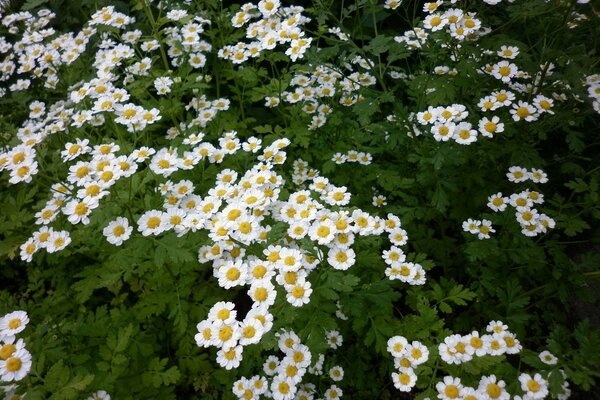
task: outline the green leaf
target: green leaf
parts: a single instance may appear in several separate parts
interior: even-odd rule
[[[44,4],[48,3],[51,0],[28,0],[22,5],[21,9],[25,11],[33,10],[34,9],[39,7]]]
[[[70,374],[69,368],[65,366],[63,360],[61,359],[52,366],[46,375],[44,379],[46,388],[52,393],[56,393],[66,385],[69,380]]]

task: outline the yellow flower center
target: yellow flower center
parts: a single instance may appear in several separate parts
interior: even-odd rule
[[[301,286],[295,286],[292,290],[292,296],[298,299],[303,297],[305,293],[305,289]]]
[[[266,288],[261,287],[257,289],[256,290],[254,294],[257,301],[265,301],[268,297],[268,292]]]
[[[230,339],[233,335],[233,331],[232,327],[228,326],[224,326],[219,330],[219,334],[218,335],[220,340],[224,342]]]
[[[511,72],[510,68],[507,66],[503,66],[499,68],[499,74],[504,77],[509,76]]]
[[[235,281],[239,279],[241,274],[238,268],[231,268],[227,271],[226,276],[229,281]]]
[[[16,345],[7,343],[0,347],[0,358],[1,360],[5,360],[9,358],[16,350]]]
[[[278,386],[278,391],[282,394],[286,395],[287,394],[290,392],[290,387],[288,383],[284,382],[280,382]]]
[[[75,206],[74,213],[79,216],[85,215],[88,211],[88,208],[86,204],[84,203],[80,203]]]
[[[335,257],[338,262],[343,263],[347,261],[348,260],[348,256],[345,252],[341,251],[337,253]]]
[[[252,326],[248,326],[243,329],[243,334],[244,338],[248,338],[246,339],[252,338],[254,337],[256,333],[256,329]]]
[[[170,161],[169,161],[165,159],[162,159],[158,161],[158,166],[163,169],[169,168],[171,165]]]
[[[527,387],[529,391],[534,392],[538,392],[540,389],[540,384],[536,381],[532,379],[527,382]]]
[[[525,107],[519,107],[516,112],[517,115],[521,118],[525,118],[530,115],[530,114],[529,110]]]
[[[113,230],[113,235],[117,237],[122,236],[125,232],[125,228],[121,225],[117,225]]]
[[[147,222],[147,227],[151,229],[155,229],[156,228],[160,225],[161,221],[161,218],[156,216],[152,216],[154,217],[150,217]]]
[[[487,386],[486,391],[490,398],[494,399],[500,397],[502,393],[502,390],[499,385],[495,384],[496,383],[492,383]]]
[[[410,375],[406,374],[407,373],[402,373],[399,378],[400,383],[403,385],[407,385],[409,384],[411,380]]]
[[[442,20],[439,16],[434,16],[430,21],[430,25],[433,27],[439,26],[441,24]]]
[[[230,312],[228,309],[224,308],[225,309],[221,309],[217,314],[217,318],[221,320],[225,320],[229,318],[230,314]]]
[[[74,144],[69,148],[68,152],[70,155],[74,155],[78,153],[82,149],[80,145],[76,144]]]
[[[457,386],[453,385],[447,385],[444,390],[444,394],[448,397],[452,399],[457,398],[459,395],[459,390]]]
[[[284,275],[284,280],[286,283],[287,284],[291,285],[296,283],[297,281],[297,273],[295,272],[286,272]]]
[[[12,357],[6,360],[5,369],[10,372],[15,372],[21,369],[22,363],[21,359],[14,357]]]

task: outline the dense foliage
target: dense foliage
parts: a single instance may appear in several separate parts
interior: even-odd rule
[[[591,282],[599,277],[598,229],[600,168],[597,158],[600,100],[600,8],[584,0],[308,1],[282,4],[277,0],[232,5],[218,0],[160,1],[29,0],[3,4],[0,43],[0,205],[0,388],[12,399],[143,399],[338,399],[534,399],[585,396],[600,376],[600,331],[584,316],[573,313],[573,304],[596,301]]]

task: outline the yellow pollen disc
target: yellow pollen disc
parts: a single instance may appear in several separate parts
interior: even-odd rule
[[[298,298],[302,298],[304,295],[305,291],[303,287],[301,286],[296,286],[292,289],[292,293],[293,297]]]
[[[114,175],[112,171],[104,171],[101,175],[101,177],[100,177],[102,181],[106,182],[110,181],[113,177]]]
[[[288,266],[292,266],[296,264],[296,260],[295,257],[291,256],[288,256],[284,258],[284,264]]]
[[[227,271],[226,276],[229,281],[233,281],[238,280],[241,274],[238,268],[231,268]]]
[[[87,188],[86,189],[86,194],[90,196],[97,196],[100,192],[100,186],[96,185],[91,185]]]
[[[509,67],[507,66],[503,66],[499,68],[499,74],[504,77],[507,76],[509,76],[511,71]]]
[[[7,360],[6,361],[5,367],[7,371],[11,372],[15,372],[21,369],[22,363],[21,359],[14,357],[12,357]]]
[[[278,391],[283,394],[288,394],[290,391],[290,387],[288,383],[284,382],[280,382],[278,386]]]
[[[74,144],[69,148],[68,152],[70,155],[74,155],[78,153],[82,149],[80,145],[76,144]]]
[[[399,380],[402,385],[406,385],[410,383],[410,375],[406,374],[407,373],[402,373],[399,378]]]
[[[537,381],[533,380],[529,380],[527,383],[527,387],[529,391],[534,392],[538,392],[540,389],[540,385]]]
[[[267,269],[266,267],[262,265],[259,265],[255,267],[252,272],[253,277],[259,279],[265,276]]]
[[[238,218],[241,214],[241,211],[236,209],[232,210],[230,210],[227,216],[228,220],[233,221]]]
[[[230,339],[233,335],[233,329],[229,326],[224,326],[219,330],[219,334],[218,335],[220,340],[222,341],[226,341]]]
[[[74,213],[79,216],[85,215],[88,211],[88,207],[84,203],[80,203],[75,206]]]
[[[521,118],[525,118],[530,115],[529,110],[525,107],[519,107],[516,112],[517,115]]]
[[[75,171],[75,175],[79,178],[82,178],[88,175],[89,172],[89,168],[86,166],[81,166]]]
[[[459,389],[454,385],[448,385],[444,390],[445,395],[450,398],[453,399],[458,398],[459,394]]]
[[[221,309],[217,314],[217,318],[221,320],[225,320],[229,318],[230,314],[230,312],[229,310],[224,308],[225,309]]]
[[[251,224],[248,222],[242,222],[239,226],[239,230],[241,233],[248,234],[250,231],[251,233],[252,228]]]
[[[344,252],[338,252],[336,255],[336,261],[340,262],[341,263],[346,262],[348,259],[348,257],[346,253]]]
[[[415,359],[419,359],[422,355],[422,351],[420,349],[416,348],[413,348],[411,352],[411,357]]]
[[[36,245],[32,243],[31,243],[26,246],[25,251],[28,254],[33,254],[36,250]]]
[[[233,360],[234,359],[236,354],[234,350],[231,350],[224,352],[224,357],[229,360]]]
[[[483,344],[483,342],[480,338],[476,337],[472,337],[470,340],[470,345],[474,348],[481,348]]]
[[[327,237],[330,233],[331,232],[328,226],[320,226],[317,230],[317,236],[323,238]]]
[[[502,389],[497,384],[493,383],[492,383],[487,386],[486,391],[490,398],[494,399],[499,397],[502,393]]]
[[[305,357],[303,353],[298,351],[293,353],[293,359],[295,363],[299,363],[303,361],[304,361]]]
[[[117,237],[122,236],[125,232],[126,231],[124,227],[121,225],[117,225],[113,230],[113,235]]]
[[[137,113],[136,110],[132,109],[127,109],[127,110],[123,112],[123,116],[128,119],[131,119],[135,117]]]
[[[248,326],[243,329],[243,334],[244,338],[248,338],[246,339],[252,338],[254,337],[256,333],[256,329],[255,328],[251,326]]]
[[[147,222],[147,227],[151,229],[155,229],[156,228],[160,225],[161,221],[161,218],[154,216],[152,217],[150,217]]]
[[[293,365],[288,365],[286,369],[286,375],[289,377],[293,377],[297,375],[298,371],[297,367],[296,367]]]
[[[4,344],[4,345],[0,347],[0,358],[1,360],[5,360],[9,358],[16,350],[16,346],[13,344]]]
[[[262,287],[257,289],[256,290],[254,294],[257,301],[261,301],[261,302],[265,301],[268,297],[268,290]]]
[[[17,174],[19,177],[23,177],[27,175],[29,173],[30,169],[30,168],[26,166],[23,166],[19,168],[18,167]]]
[[[287,284],[291,285],[296,283],[297,281],[297,276],[296,272],[286,272],[284,275],[284,280],[286,283]]]

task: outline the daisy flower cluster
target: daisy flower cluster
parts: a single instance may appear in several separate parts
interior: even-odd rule
[[[550,62],[539,65],[539,69],[533,76],[522,70],[512,61],[519,56],[520,50],[517,46],[501,45],[499,49],[493,50],[487,49],[483,51],[484,55],[494,56],[502,60],[486,64],[477,71],[482,74],[486,74],[500,81],[511,90],[521,94],[536,95],[529,103],[521,100],[515,101],[513,93],[507,93],[508,99],[503,96],[499,99],[493,94],[480,99],[478,106],[483,111],[493,111],[504,106],[511,106],[510,112],[512,119],[516,122],[522,120],[529,122],[535,121],[544,113],[553,114],[554,100],[563,101],[565,95],[561,93],[553,93],[553,99],[539,93],[539,87],[542,79],[548,79],[552,77],[556,66]],[[554,81],[552,86],[568,88],[560,81]]]
[[[372,154],[365,152],[361,152],[354,150],[350,150],[345,154],[337,152],[332,157],[332,161],[339,165],[340,164],[348,163],[352,163],[356,162],[362,165],[370,165],[373,159]]]
[[[515,334],[510,332],[507,325],[500,321],[491,321],[486,328],[487,334],[480,335],[478,331],[474,331],[467,335],[454,334],[445,338],[443,343],[439,344],[438,349],[441,359],[448,364],[460,364],[470,361],[475,357],[481,357],[487,355],[498,356],[506,354],[518,354],[523,349]]]
[[[435,107],[429,106],[427,110],[416,113],[416,119],[419,124],[423,126],[430,126],[430,132],[435,140],[439,142],[453,140],[460,144],[469,145],[477,140],[478,132],[471,123],[465,121],[469,113],[465,105],[459,104],[454,104],[446,107],[441,106]]]
[[[429,39],[432,33],[440,32],[444,32],[450,36],[453,40],[460,42],[465,40],[474,41],[478,40],[482,36],[488,34],[491,30],[482,26],[482,22],[476,17],[476,13],[471,12],[467,13],[460,9],[456,8],[452,8],[442,11],[443,1],[439,1],[424,3],[423,10],[427,15],[419,25],[405,32],[401,35],[394,38],[396,42],[406,45],[408,49],[418,49],[423,47]]]
[[[509,205],[515,209],[515,216],[521,227],[521,233],[526,236],[536,236],[541,233],[546,233],[548,229],[554,228],[555,222],[552,218],[543,213],[539,213],[534,207],[535,204],[544,204],[544,195],[534,190],[527,189],[523,191],[513,193],[506,198],[500,191],[488,198],[488,207],[495,212],[504,212]],[[543,170],[534,168],[530,170],[517,166],[512,166],[506,175],[509,181],[515,183],[519,183],[531,180],[532,182],[542,184],[548,181],[547,175]]]
[[[483,116],[474,125],[465,120],[469,114],[464,104],[453,104],[445,107],[441,106],[435,107],[429,106],[427,110],[416,113],[416,120],[422,126],[430,126],[430,132],[436,141],[447,141],[451,139],[460,144],[468,145],[477,141],[478,135],[490,138],[505,131],[505,125],[499,115]],[[483,113],[497,110],[503,107],[511,107],[509,113],[513,121],[517,122],[523,120],[527,122],[536,121],[544,113],[553,114],[554,100],[541,94],[534,97],[531,103],[523,101],[515,101],[516,96],[513,92],[505,90],[499,90],[479,99],[477,106]],[[509,116],[503,116],[505,121]]]
[[[463,231],[470,233],[474,235],[477,235],[478,239],[482,240],[491,238],[491,234],[496,232],[492,226],[492,222],[486,219],[478,220],[473,219],[469,218],[462,224]]]
[[[354,242],[355,232],[359,235],[372,234],[380,235],[386,233],[392,245],[389,250],[383,250],[382,257],[388,266],[385,271],[386,276],[391,280],[398,280],[411,285],[422,285],[426,281],[424,268],[418,263],[408,262],[401,246],[408,244],[408,236],[406,231],[402,228],[400,219],[392,214],[388,214],[386,219],[372,216],[363,211],[356,210],[351,213],[345,211],[344,218],[334,217],[335,226],[340,234],[334,242],[334,247],[330,247],[328,254],[328,262],[336,268],[334,258],[345,261],[349,256],[354,264],[355,253],[350,249],[351,253],[336,251],[335,246],[340,239],[349,246]],[[328,198],[333,198],[333,202],[329,201],[329,205],[343,205],[348,204],[350,196],[345,187],[334,189],[327,178],[319,176],[317,171],[308,169],[308,164],[302,160],[297,160],[294,164],[294,172],[293,179],[296,184],[300,185],[308,181],[312,181],[308,188],[319,193],[326,202]]]
[[[308,190],[299,190],[290,194],[287,200],[278,199],[284,179],[273,171],[273,166],[284,162],[287,156],[283,150],[290,142],[286,139],[280,139],[264,149],[258,157],[259,162],[240,177],[237,172],[225,169],[218,174],[216,184],[203,199],[193,195],[193,184],[187,180],[174,184],[167,182],[161,190],[165,196],[165,211],[149,210],[138,220],[139,231],[144,235],[156,235],[170,229],[182,234],[191,229],[207,229],[213,243],[200,247],[198,258],[200,263],[212,262],[214,276],[223,289],[248,285],[248,294],[253,302],[252,309],[241,322],[236,319],[235,303],[221,302],[214,305],[207,318],[198,324],[197,345],[205,347],[214,346],[219,348],[217,361],[226,368],[236,368],[241,360],[244,346],[256,343],[271,329],[273,318],[268,309],[275,303],[277,293],[273,280],[284,289],[287,302],[298,308],[309,302],[313,290],[308,276],[318,265],[326,261],[334,270],[347,270],[355,264],[356,256],[352,246],[357,236],[388,233],[391,242],[399,246],[407,243],[406,232],[400,228],[400,219],[390,214],[386,220],[357,209],[352,212],[342,209],[336,211],[326,208],[349,205],[351,196],[346,187],[337,187],[315,172],[312,178],[304,177],[312,181]],[[392,246],[393,255],[384,252],[384,256],[393,266],[397,266],[402,280],[411,284],[421,284],[424,280],[424,272],[419,265],[405,262],[405,257],[399,248]],[[285,237],[274,243],[268,243],[269,232],[274,225],[269,225],[270,221],[285,228]],[[313,250],[305,250],[294,241],[308,238],[315,244]],[[262,254],[247,254],[246,248],[254,243],[261,244]],[[295,169],[307,169],[307,164],[294,162]]]
[[[535,374],[522,373],[517,377],[523,394],[511,396],[507,391],[505,382],[494,375],[482,376],[477,387],[469,387],[462,384],[460,378],[447,376],[435,385],[438,392],[438,399],[446,400],[451,399],[473,400],[486,399],[494,399],[507,400],[511,399],[524,400],[533,400],[544,399],[549,395],[548,382],[547,378],[549,374],[544,372]],[[497,356],[505,354],[517,354],[522,350],[522,346],[514,334],[509,331],[507,326],[501,321],[491,321],[486,328],[487,334],[481,335],[476,331],[464,336],[457,334],[446,337],[438,348],[440,356],[445,363],[452,364],[460,364],[485,355]],[[550,364],[555,361],[552,355],[547,352],[541,352],[540,357],[544,363]],[[563,392],[559,397],[564,400],[569,397],[568,382],[563,383]]]
[[[488,197],[488,201],[487,205],[493,212],[504,212],[509,205],[515,210],[515,217],[521,228],[521,233],[526,236],[532,237],[546,232],[555,227],[555,221],[550,217],[543,213],[539,213],[533,205],[545,203],[543,194],[537,191],[528,188],[523,191],[510,194],[508,197],[499,192]],[[530,180],[535,183],[542,184],[548,181],[547,175],[543,170],[534,168],[530,170],[517,166],[511,166],[506,176],[511,183],[520,183]],[[489,239],[491,233],[495,233],[490,220],[479,220],[469,219],[463,223],[463,230],[478,236],[479,239]]]
[[[455,104],[445,107],[428,107],[428,109],[409,116],[411,122],[415,120],[422,126],[427,126],[436,141],[447,141],[452,139],[458,143],[467,145],[477,141],[478,135],[490,137],[505,130],[504,121],[511,119],[516,122],[521,121],[531,122],[536,121],[544,114],[554,114],[555,102],[567,100],[565,93],[552,93],[552,98],[540,93],[540,86],[544,80],[549,81],[554,71],[554,65],[550,63],[540,65],[538,71],[532,75],[522,70],[512,61],[520,55],[520,49],[516,46],[502,45],[497,49],[484,49],[481,54],[500,58],[497,62],[483,65],[478,72],[492,76],[510,89],[501,88],[479,99],[477,107],[484,113],[500,110],[493,115],[484,115],[477,121],[466,121],[467,113],[462,114],[461,110],[467,110],[467,105]],[[482,28],[481,21],[472,13],[467,13],[454,7],[443,12],[439,9],[445,5],[443,1],[425,3],[423,9],[427,14],[422,27],[418,26],[395,38],[397,42],[406,44],[408,48],[414,49],[423,47],[428,40],[442,41],[443,46],[448,47],[444,40],[437,36],[429,37],[430,33],[444,29],[454,40],[475,40],[491,31],[487,28]],[[433,70],[436,75],[458,75],[456,69],[449,66],[438,66]],[[392,70],[394,79],[414,79],[415,75],[408,75]],[[559,81],[554,81],[551,86],[569,88]],[[459,52],[450,56],[455,62],[462,56]],[[457,109],[453,115],[448,113],[452,108]],[[519,99],[514,93],[525,95]],[[418,128],[414,127],[415,133],[420,134]],[[447,115],[439,115],[445,111]],[[504,107],[507,111],[502,113]]]
[[[289,104],[302,103],[302,112],[313,116],[308,127],[313,130],[322,126],[326,123],[328,115],[333,112],[334,100],[346,107],[352,106],[363,99],[359,92],[362,87],[370,87],[376,84],[376,78],[368,72],[373,67],[373,63],[359,56],[357,56],[343,65],[347,71],[343,74],[331,65],[319,65],[311,72],[297,72],[290,82],[290,89],[281,93],[281,99]],[[279,105],[280,98],[267,97],[265,105],[270,108]],[[355,66],[360,67],[361,71],[355,71]]]
[[[285,53],[294,62],[304,57],[304,53],[311,46],[312,38],[307,37],[301,27],[311,20],[302,14],[305,8],[298,6],[282,7],[279,0],[260,0],[257,5],[250,3],[243,4],[241,8],[231,19],[232,25],[236,28],[246,27],[246,39],[250,40],[250,43],[241,42],[221,48],[218,53],[219,57],[230,61],[234,64],[240,64],[251,58],[257,58],[264,50],[274,50],[278,44],[287,46]]]
[[[60,35],[56,35],[55,29],[48,26],[57,15],[46,9],[40,9],[35,15],[27,11],[6,15],[2,18],[1,22],[4,27],[8,28],[8,32],[12,37],[0,36],[0,53],[5,54],[0,63],[0,82],[5,82],[15,76],[19,76],[13,84],[8,87],[11,92],[29,89],[34,81],[39,79],[44,83],[44,87],[54,89],[59,81],[58,72],[59,68],[72,63],[84,52],[91,37],[95,32],[95,28],[87,27],[77,34],[71,32]],[[2,89],[2,96],[6,89]]]
[[[77,139],[73,142],[68,142],[61,154],[63,162],[72,162],[65,182],[52,185],[50,198],[41,209],[35,215],[36,219],[35,224],[41,227],[21,246],[21,258],[25,261],[31,261],[34,254],[43,248],[50,253],[62,250],[72,241],[68,230],[55,231],[50,225],[62,214],[73,225],[81,224],[86,225],[90,223],[90,217],[93,211],[99,207],[101,199],[109,195],[111,187],[115,185],[120,179],[130,177],[138,170],[138,163],[143,161],[155,150],[147,148],[141,148],[129,154],[117,155],[121,147],[113,142],[93,146],[89,146],[89,139]],[[112,223],[103,231],[105,235],[111,243],[119,245],[128,238],[131,231],[128,227],[126,218],[116,219],[116,224]]]
[[[31,369],[32,363],[32,356],[26,348],[26,345],[23,339],[17,339],[17,335],[21,333],[26,327],[29,322],[29,317],[25,311],[13,311],[0,318],[0,382],[7,382],[19,381],[25,378]],[[16,384],[7,389],[14,395],[19,387]],[[7,398],[12,398],[7,394]]]
[[[170,10],[167,16],[170,20],[176,22],[176,26],[169,26],[164,28],[163,31],[166,37],[165,42],[170,64],[177,67],[186,61],[192,68],[197,69],[205,67],[207,55],[212,49],[212,45],[202,38],[202,34],[211,22],[199,16],[189,17],[181,16],[188,11],[182,10]],[[142,43],[142,50],[154,51],[159,49],[160,43],[151,41],[146,41]]]
[[[600,74],[593,74],[595,75],[590,75],[586,77],[584,82],[587,87],[587,91],[589,96],[592,100],[592,104],[593,108],[596,112],[600,114]]]
[[[480,379],[477,387],[470,387],[462,384],[461,379],[457,377],[445,376],[443,381],[436,383],[436,389],[438,392],[438,399],[445,400],[459,399],[464,400],[477,400],[482,399],[505,400],[513,399],[516,400],[538,400],[546,398],[549,394],[548,383],[538,372],[534,376],[524,373],[519,375],[518,379],[523,395],[516,395],[512,396],[506,389],[506,382],[497,378],[495,375],[483,376]]]
[[[570,397],[571,393],[570,384],[567,380],[567,376],[563,369],[558,369],[558,370],[562,377],[563,381],[561,385],[561,392],[557,395],[557,399],[564,400]],[[541,362],[551,367],[558,364],[559,361],[557,357],[548,350],[544,350],[537,355]],[[555,371],[553,370],[548,373],[548,379]]]
[[[267,357],[263,365],[263,371],[266,376],[256,375],[250,378],[243,377],[234,383],[232,391],[240,399],[258,399],[262,396],[278,400],[313,400],[317,394],[316,386],[311,383],[303,383],[302,381],[306,374],[321,375],[324,361],[324,355],[320,353],[316,362],[311,366],[312,355],[307,346],[301,343],[300,339],[295,332],[285,330],[276,334],[278,341],[279,350],[285,355],[281,358],[273,355]],[[332,366],[327,373],[334,383],[324,391],[322,399],[332,400],[341,399],[343,395],[343,391],[335,383],[343,381],[344,371],[340,366]]]
[[[125,14],[115,11],[115,7],[111,5],[102,8],[94,13],[91,18],[90,25],[94,26],[97,25],[101,25],[120,29],[125,27],[130,24],[135,22],[135,19]]]
[[[392,379],[396,388],[401,391],[406,392],[410,392],[417,382],[417,378],[414,369],[428,360],[429,356],[429,349],[419,341],[412,341],[410,344],[404,336],[394,336],[389,339],[387,343],[387,350],[394,358],[394,364],[397,372],[392,373]]]

